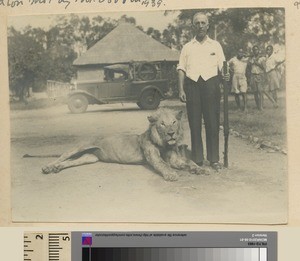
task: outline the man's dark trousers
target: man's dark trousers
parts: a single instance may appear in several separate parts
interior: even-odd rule
[[[202,114],[204,120],[205,126],[206,138],[207,160],[213,163],[219,161],[219,135],[220,113],[220,87],[219,85],[220,81],[219,76],[216,76],[204,81],[201,76],[197,82],[195,82],[187,77],[185,80],[184,88],[186,95],[186,104],[189,124],[191,133],[192,153],[192,160],[197,163],[203,162],[204,157],[203,156],[202,127]]]

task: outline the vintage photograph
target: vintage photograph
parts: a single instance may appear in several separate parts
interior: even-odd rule
[[[285,8],[223,8],[219,9],[191,9],[158,11],[98,13],[80,13],[53,15],[9,16],[7,29],[11,142],[11,191],[12,221],[17,222],[113,222],[281,224],[287,223],[287,166],[285,52]]]

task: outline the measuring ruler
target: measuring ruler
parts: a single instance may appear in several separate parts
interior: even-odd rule
[[[239,232],[235,231],[221,232],[214,231],[210,232],[173,232],[169,231],[165,232],[106,232],[75,231],[71,232],[24,232],[24,261],[113,261],[172,261],[176,260],[183,261],[208,260],[221,261],[239,261],[243,260],[262,261],[277,261],[277,232],[258,232],[253,231]]]
[[[24,261],[71,261],[71,232],[25,232],[24,235]]]

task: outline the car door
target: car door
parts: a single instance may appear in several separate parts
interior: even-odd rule
[[[112,81],[110,82],[105,82],[99,83],[98,88],[98,97],[99,99],[104,98],[109,100],[120,99],[127,99],[127,98],[129,94],[129,81]]]
[[[105,81],[98,85],[98,95],[99,99],[104,98],[102,99],[111,100],[126,100],[130,94],[129,88],[131,80],[128,73],[128,69],[124,71],[124,65],[112,65],[106,67],[104,73],[105,77],[104,78]]]

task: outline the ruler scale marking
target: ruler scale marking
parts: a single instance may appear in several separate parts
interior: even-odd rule
[[[54,235],[55,236],[64,236],[64,235],[68,236],[70,234],[68,233],[50,233],[49,236],[50,237]]]
[[[24,253],[23,261],[71,261],[71,232],[57,232],[59,233],[51,232],[29,232],[24,234],[23,239]]]
[[[218,246],[214,247],[191,247],[187,246],[183,247],[174,247],[166,246],[157,247],[145,246],[141,247],[104,246],[96,236],[91,233],[86,233],[78,232],[77,237],[70,233],[31,232],[24,235],[24,254],[23,261],[71,261],[71,249],[72,247],[71,242],[77,246],[82,253],[77,252],[77,258],[87,258],[82,260],[137,261],[190,261],[201,260],[200,257],[205,258],[201,261],[242,261],[268,261],[269,253],[264,247],[264,254],[258,255],[258,259],[252,258],[248,249],[253,249],[253,244],[249,247],[240,247],[228,246],[224,248],[228,256],[224,256],[223,249]],[[256,245],[256,249],[261,251],[261,248]],[[136,259],[136,253],[139,253],[138,259]],[[99,247],[99,241],[101,244]],[[80,259],[75,260],[79,261]]]

